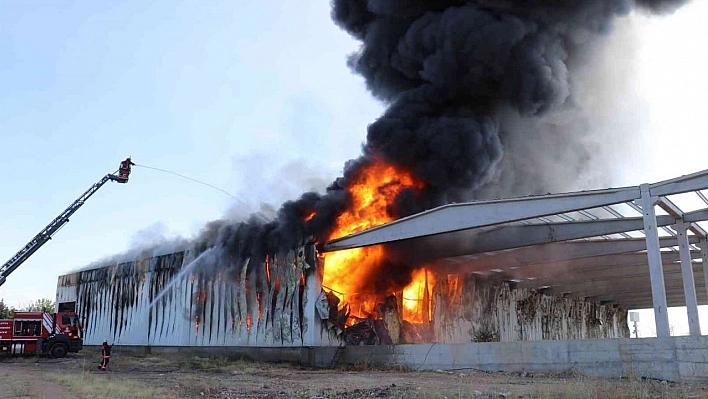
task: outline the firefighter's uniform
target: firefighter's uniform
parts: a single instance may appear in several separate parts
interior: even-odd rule
[[[101,370],[104,371],[108,368],[110,358],[111,346],[108,345],[107,341],[104,341],[102,347],[102,361],[100,365],[97,368]]]

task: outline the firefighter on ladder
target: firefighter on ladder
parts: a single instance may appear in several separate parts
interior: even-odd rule
[[[102,361],[100,365],[97,368],[101,370],[104,371],[108,368],[110,358],[111,346],[109,346],[107,341],[104,341],[102,345]]]
[[[119,174],[118,179],[127,181],[131,172],[131,166],[136,165],[132,161],[130,156],[120,163],[119,171]]]

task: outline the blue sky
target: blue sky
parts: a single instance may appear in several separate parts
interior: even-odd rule
[[[367,127],[385,108],[368,94],[361,79],[346,67],[346,56],[359,46],[330,21],[328,1],[188,1],[125,2],[108,7],[105,2],[5,2],[0,17],[0,168],[0,262],[4,262],[96,180],[117,168],[119,161],[129,155],[139,164],[168,169],[214,184],[240,197],[238,204],[222,193],[167,174],[136,168],[128,185],[109,184],[96,194],[49,243],[10,276],[0,292],[6,302],[19,307],[39,297],[54,297],[57,276],[111,254],[122,252],[144,238],[196,234],[205,222],[235,211],[244,215],[264,202],[275,205],[308,189],[321,188],[339,174],[345,161],[358,155]],[[631,20],[636,40],[631,46],[636,56],[631,96],[645,117],[636,167],[618,171],[617,184],[636,184],[705,169],[706,129],[705,94],[708,90],[708,50],[706,46],[708,2],[697,1],[671,16],[659,19],[636,16]]]
[[[346,68],[346,55],[359,46],[330,21],[328,4],[304,6],[299,1],[277,2],[181,2],[121,2],[121,6],[107,7],[101,2],[14,2],[5,4],[0,17],[0,144],[4,150],[0,166],[7,174],[0,184],[0,255],[9,258],[74,199],[128,155],[140,164],[168,169],[214,184],[244,199],[253,210],[260,201],[276,204],[308,188],[317,188],[338,174],[345,160],[357,156],[368,124],[384,109],[367,94],[362,80]],[[100,190],[71,220],[69,224],[9,278],[0,294],[9,303],[20,305],[40,296],[53,298],[58,274],[128,248],[138,235],[193,235],[208,220],[220,218],[234,201],[222,193],[167,174],[136,168],[128,185],[109,184]],[[280,178],[289,171],[290,179]]]

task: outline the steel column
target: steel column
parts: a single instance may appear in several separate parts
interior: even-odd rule
[[[638,201],[642,209],[642,213],[647,247],[647,253],[652,291],[652,298],[654,309],[657,337],[670,337],[670,331],[667,308],[667,302],[664,281],[663,271],[657,227],[656,215],[654,208],[657,198],[650,195],[648,183],[640,185],[641,197]]]
[[[687,232],[689,225],[678,219],[675,227],[677,234],[677,239],[679,247],[679,252],[681,264],[681,270],[688,321],[690,335],[695,336],[700,336],[701,332],[698,313],[695,283]]]
[[[701,250],[703,274],[704,274],[704,280],[706,284],[706,290],[708,295],[708,241],[706,238],[702,238],[698,245]]]

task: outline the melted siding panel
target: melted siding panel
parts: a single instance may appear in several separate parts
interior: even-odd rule
[[[240,262],[240,272],[235,272],[236,268],[224,268],[221,273],[210,274],[203,270],[180,274],[199,254],[193,249],[185,251],[106,266],[102,268],[83,271],[59,277],[56,299],[61,302],[75,301],[85,330],[85,344],[97,345],[106,339],[118,345],[197,346],[243,345],[250,346],[303,346],[301,315],[306,314],[299,297],[303,260],[299,260],[292,254],[308,251],[292,251],[281,257],[270,256],[269,259],[280,259],[278,266],[247,260]],[[279,285],[257,280],[269,266],[277,269]],[[277,317],[273,317],[273,310],[270,305],[277,298]],[[168,287],[165,295],[158,297]],[[277,324],[278,332],[272,331]]]

